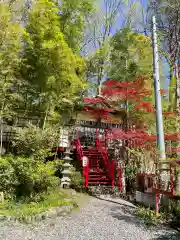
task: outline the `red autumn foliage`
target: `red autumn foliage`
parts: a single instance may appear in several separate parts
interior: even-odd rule
[[[147,96],[148,97],[152,95],[152,91],[145,89],[144,85],[145,79],[139,76],[135,81],[127,82],[117,82],[113,80],[109,80],[105,82],[104,87],[101,92],[103,97],[91,98],[84,98],[84,102],[87,104],[91,104],[106,103],[114,98],[123,101],[127,100],[129,101],[133,101],[134,105],[133,109],[134,111],[139,110],[155,114],[155,109],[152,103],[144,100]],[[155,144],[157,137],[153,135],[146,133],[142,127],[142,130],[132,130],[124,131],[120,129],[108,129],[106,137],[110,139],[115,139],[128,140],[130,146],[137,147],[143,147],[150,150],[155,147]],[[112,108],[107,108],[101,107],[103,108],[91,107],[85,107],[83,111],[88,112],[92,116],[97,119],[107,120],[111,121],[112,119],[109,113],[111,113],[115,110]],[[165,140],[169,141],[175,141],[180,140],[180,135],[174,134],[165,135]],[[163,112],[164,116],[168,117],[169,116],[175,116],[176,114],[172,112]],[[160,91],[162,95],[166,93],[165,89]]]
[[[90,104],[95,104],[104,102],[104,99],[102,98],[85,98],[83,99],[85,103]]]

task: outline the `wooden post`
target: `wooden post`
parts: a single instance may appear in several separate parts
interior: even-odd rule
[[[156,197],[155,195],[156,201],[156,206],[155,213],[157,217],[159,213],[159,193],[156,189]]]
[[[114,170],[114,162],[115,164],[114,160],[112,160],[111,165],[111,169],[112,183],[112,187],[114,188],[115,184],[115,180],[114,173],[115,175]]]
[[[85,168],[86,168],[86,187],[88,187],[88,183],[89,175],[88,177],[89,173],[88,175],[89,171],[89,166],[87,161],[87,164]]]

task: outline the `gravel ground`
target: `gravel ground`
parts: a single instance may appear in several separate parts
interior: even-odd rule
[[[46,220],[38,224],[31,225],[23,225],[18,223],[6,222],[0,222],[0,239],[7,240],[110,240],[148,240],[153,240],[180,239],[175,232],[169,229],[161,229],[155,228],[147,229],[141,226],[138,219],[132,215],[133,207],[134,206],[123,200],[119,200],[118,203],[110,201],[113,199],[106,200],[102,200],[91,197],[87,205],[78,212],[74,212],[69,216]]]

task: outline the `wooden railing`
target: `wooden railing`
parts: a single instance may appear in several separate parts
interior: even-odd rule
[[[107,151],[104,150],[106,149],[103,149],[99,136],[99,132],[97,128],[96,130],[96,147],[101,154],[102,154],[103,158],[103,162],[106,169],[108,173],[108,175],[110,178],[112,183],[112,187],[114,187],[115,181],[115,167],[114,160],[110,161],[109,157],[108,156]]]
[[[76,150],[80,158],[79,161],[80,159],[80,165],[82,166],[83,170],[84,188],[85,187],[89,186],[88,185],[89,171],[89,167],[88,158],[85,158],[88,156],[84,156],[84,155],[81,143],[78,136],[78,130],[76,134],[77,137],[75,141],[74,141],[76,148]]]

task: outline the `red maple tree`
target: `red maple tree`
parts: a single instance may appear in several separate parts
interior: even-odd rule
[[[132,111],[137,112],[135,111],[140,111],[140,113],[151,113],[155,116],[155,108],[151,101],[146,100],[147,98],[152,96],[152,90],[146,89],[145,84],[145,78],[140,77],[135,79],[135,81],[125,82],[117,82],[113,80],[109,80],[105,82],[104,86],[101,91],[101,96],[94,98],[84,98],[84,103],[91,105],[85,107],[83,111],[88,112],[90,115],[99,120],[105,120],[110,122],[114,119],[110,116],[115,110],[113,106],[109,107],[95,107],[92,105],[102,104],[110,106],[112,101],[131,102],[133,106]],[[156,135],[150,134],[147,133],[147,127],[141,121],[140,128],[133,129],[129,129],[125,131],[121,129],[108,129],[107,136],[110,139],[118,139],[127,140],[132,143],[133,140],[135,142],[134,147],[144,147],[150,149],[156,146],[155,141],[156,143]],[[170,141],[176,141],[180,139],[180,135],[174,134],[165,134],[165,140]],[[173,112],[163,112],[164,116],[168,117],[177,115]],[[160,90],[162,95],[167,92],[163,90]]]

